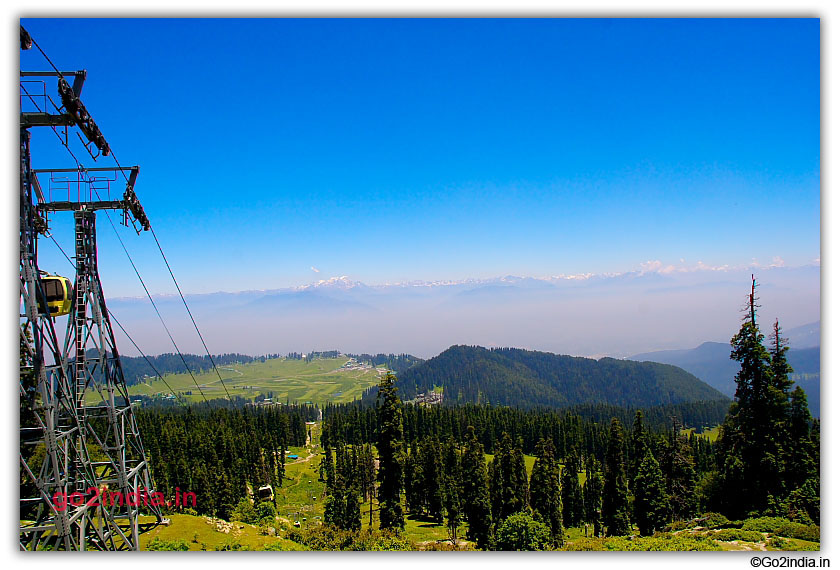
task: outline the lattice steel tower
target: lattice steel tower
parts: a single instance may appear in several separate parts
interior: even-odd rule
[[[138,232],[150,228],[149,222],[134,192],[138,167],[86,168],[37,170],[31,169],[30,128],[42,127],[54,130],[66,147],[68,130],[80,130],[88,142],[84,143],[93,158],[109,155],[111,149],[79,98],[86,73],[53,71],[21,72],[20,179],[20,540],[21,549],[102,550],[137,550],[141,531],[162,521],[160,509],[150,501],[154,487],[134,414],[128,394],[97,267],[96,210],[121,210],[123,223],[131,223]],[[75,279],[72,288],[62,293],[71,297],[64,342],[60,343],[55,328],[65,312],[51,312],[50,302],[61,294],[46,287],[48,280],[38,267],[38,235],[48,235],[50,213],[73,212],[75,223]],[[127,183],[120,199],[110,200],[111,186],[121,175]],[[47,83],[58,79],[58,104],[47,92]],[[21,49],[29,49],[33,41],[21,26]],[[54,194],[66,191],[66,200],[52,200]],[[47,180],[43,187],[39,174]]]

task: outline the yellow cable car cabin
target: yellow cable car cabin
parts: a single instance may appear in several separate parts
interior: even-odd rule
[[[50,315],[54,317],[66,315],[70,312],[72,296],[72,284],[68,278],[56,275],[54,276],[47,275],[41,277],[41,281],[45,294]],[[39,299],[39,311],[44,312]]]

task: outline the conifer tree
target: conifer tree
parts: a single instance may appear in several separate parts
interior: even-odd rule
[[[361,458],[361,462],[363,491],[364,498],[369,502],[369,529],[373,524],[373,501],[375,494],[376,475],[375,460],[370,444],[367,444],[364,448]]]
[[[576,459],[573,455],[567,458],[562,471],[562,489],[563,523],[567,528],[580,526],[583,516],[583,497],[578,477]]]
[[[443,523],[443,489],[442,468],[441,447],[437,438],[430,437],[423,440],[421,447],[422,459],[422,471],[423,477],[422,486],[428,514],[437,523]]]
[[[786,484],[790,492],[784,505],[784,514],[789,517],[799,519],[809,518],[816,524],[820,524],[819,438],[819,422],[814,422],[808,409],[807,397],[803,389],[797,386],[791,394],[789,440],[786,476]]]
[[[812,420],[808,406],[807,397],[802,387],[796,386],[791,395],[789,441],[787,481],[790,489],[795,489],[803,485],[808,478],[818,474],[815,458],[818,452],[815,448],[811,436],[811,428]]]
[[[404,472],[404,477],[406,504],[408,511],[415,515],[421,514],[424,508],[425,502],[423,472],[420,454],[419,444],[416,439],[410,446],[410,450],[406,457]]]
[[[662,528],[667,522],[669,509],[663,474],[649,447],[640,465],[634,483],[634,508],[635,518],[641,535],[651,535],[654,531]]]
[[[786,417],[789,413],[790,403],[789,398],[791,389],[794,384],[789,375],[794,371],[786,359],[789,348],[787,339],[782,337],[778,318],[774,323],[770,353],[770,371],[772,376],[771,389],[771,404],[774,408],[771,412],[775,420],[779,423],[776,427],[780,432],[786,431]]]
[[[500,522],[511,515],[524,509],[527,505],[527,474],[525,470],[524,457],[520,448],[513,449],[511,437],[504,431],[500,444],[496,449],[491,465],[490,480],[491,502],[493,510],[493,519]]]
[[[679,425],[673,420],[672,427],[663,454],[662,452],[663,461],[660,465],[665,479],[671,518],[683,520],[693,517],[697,514],[699,500],[697,492],[698,480],[696,472],[694,456],[688,438],[680,433]]]
[[[384,530],[403,530],[405,525],[401,503],[403,457],[404,453],[403,422],[401,404],[395,385],[396,378],[388,372],[380,382],[377,403],[379,466],[378,478],[379,484],[380,528]]]
[[[443,475],[443,505],[446,516],[446,523],[450,538],[454,545],[457,540],[457,530],[463,516],[462,507],[462,500],[460,464],[457,447],[454,439],[450,437],[446,445],[444,452]]]
[[[343,523],[342,528],[352,531],[357,531],[361,529],[361,505],[359,501],[359,493],[355,487],[348,487],[345,492],[344,496]]]
[[[470,425],[467,429],[465,448],[461,463],[461,483],[463,491],[463,505],[464,517],[468,525],[467,538],[475,542],[479,549],[488,549],[492,546],[491,523],[491,504],[488,483],[487,467],[484,455],[484,448],[477,438],[474,427]]]
[[[526,510],[529,503],[529,483],[523,449],[523,442],[520,437],[514,450],[513,465],[514,470],[513,475],[513,482],[516,499],[515,507],[516,511]]]
[[[735,400],[722,427],[720,443],[723,484],[721,488],[725,494],[721,502],[727,506],[729,516],[734,517],[763,512],[768,506],[768,497],[781,497],[783,490],[785,427],[788,420],[783,413],[786,409],[787,391],[790,385],[787,376],[789,369],[785,357],[785,350],[776,326],[776,341],[772,357],[763,344],[764,337],[757,324],[757,298],[755,292],[756,285],[754,277],[742,326],[731,342],[731,358],[741,364],[736,380]]]
[[[630,530],[629,503],[628,492],[624,461],[624,445],[623,430],[617,418],[612,418],[606,457],[602,513],[603,521],[608,536],[616,536],[628,534]]]
[[[322,458],[320,472],[321,478],[326,484],[326,488],[328,493],[335,487],[335,478],[336,474],[335,470],[334,459],[332,450],[328,444],[325,444],[324,449],[324,457]]]
[[[327,484],[327,496],[325,500],[324,523],[343,529],[349,529],[352,522],[353,517],[351,496],[355,496],[350,485],[350,481],[345,446],[339,442],[335,452],[334,474],[331,485]],[[357,503],[355,511],[359,512]]]
[[[554,448],[551,440],[540,439],[537,445],[537,457],[532,472],[530,484],[530,502],[536,518],[544,523],[551,529],[551,533],[554,544],[558,546],[562,544],[563,534],[562,504],[559,483],[559,467],[554,455]]]
[[[630,439],[630,460],[628,474],[630,481],[634,480],[637,474],[641,462],[644,458],[649,445],[647,436],[644,425],[644,418],[642,410],[637,410],[634,421]]]
[[[599,462],[593,456],[587,467],[587,477],[583,487],[584,513],[584,520],[593,525],[593,536],[600,536],[602,525],[602,500],[604,484]]]

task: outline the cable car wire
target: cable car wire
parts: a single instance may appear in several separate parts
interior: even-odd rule
[[[177,281],[173,273],[170,265],[164,253],[153,228],[150,225],[150,230],[166,265],[178,291],[182,301],[206,352],[225,392],[229,401],[231,401],[231,397],[211,354],[207,346],[195,320],[188,305]]]
[[[126,247],[123,241],[117,232],[116,228],[107,210],[105,210],[107,217],[112,226],[120,244],[130,263],[144,290],[169,337],[186,369],[205,402],[207,402],[207,399],[199,384],[197,382],[183,355],[177,345],[148,289],[133,260],[128,252]]]
[[[173,395],[180,396],[182,400],[182,405],[189,405],[185,397],[181,394],[173,389],[154,365],[146,354],[140,348],[110,309],[107,309],[110,317],[118,326],[123,333],[145,360],[158,377],[165,385]],[[64,250],[52,234],[47,235],[53,242],[64,256],[73,268],[76,269],[76,265]]]
[[[148,289],[115,226],[109,212],[105,210],[106,215],[113,230],[119,242],[153,307],[186,369],[206,403],[207,399],[197,382],[183,355],[177,345]],[[229,401],[231,401],[231,396],[212,357],[171,268],[153,228],[150,227],[153,237],[181,299],[224,390]],[[34,38],[31,40],[38,50],[61,79],[65,78],[61,72],[50,59]],[[59,134],[53,126],[54,132],[74,160],[79,170],[87,174],[87,171],[69,147],[61,138]],[[112,149],[110,154],[127,183],[128,178]],[[24,91],[39,111],[39,107],[32,97],[24,87]],[[98,198],[101,200],[97,189],[91,185]],[[54,238],[52,239],[58,245]]]
[[[226,394],[229,401],[232,401],[231,396],[217,367],[194,317],[190,309],[169,262],[164,252],[154,229],[150,223],[149,228],[163,260],[179,294],[181,300],[187,312],[207,355],[216,374]],[[125,179],[128,183],[128,179],[117,158],[112,149],[110,154]]]

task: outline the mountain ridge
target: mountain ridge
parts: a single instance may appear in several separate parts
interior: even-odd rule
[[[734,395],[735,389],[734,378],[740,367],[739,363],[730,359],[731,348],[729,344],[717,342],[705,342],[692,349],[664,350],[637,354],[628,359],[634,361],[647,361],[678,366],[699,378],[709,385],[730,397]],[[791,379],[805,390],[812,415],[819,418],[820,388],[820,362],[821,350],[819,346],[803,348],[792,348],[787,352],[788,361],[794,370]],[[816,325],[819,330],[819,322],[796,328],[803,329]]]
[[[650,362],[637,362],[608,358],[594,359],[512,348],[485,348],[480,346],[454,345],[437,356],[409,368],[398,379],[396,385],[402,397],[407,400],[442,385],[446,403],[486,403],[524,408],[543,407],[562,407],[583,403],[600,403],[625,406],[648,407],[653,405],[726,399],[725,395],[684,370],[672,365]]]

